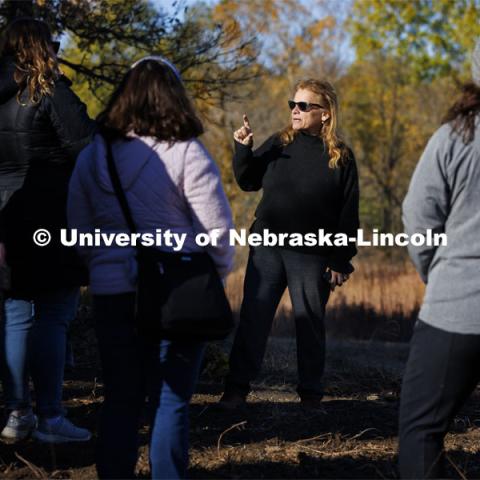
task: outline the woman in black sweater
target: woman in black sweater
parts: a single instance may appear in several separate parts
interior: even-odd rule
[[[291,124],[282,131],[273,135],[257,150],[252,151],[253,135],[248,119],[244,115],[244,126],[234,133],[235,153],[233,164],[236,180],[243,191],[257,191],[263,188],[263,196],[257,208],[251,233],[259,233],[265,229],[275,233],[316,233],[323,229],[325,233],[343,233],[355,238],[359,224],[358,213],[359,194],[357,170],[353,153],[337,136],[337,98],[334,88],[328,82],[309,79],[296,84],[294,101],[289,101],[291,112]],[[252,382],[260,371],[267,341],[276,309],[284,291],[288,287],[295,315],[298,370],[299,379],[297,391],[303,404],[317,405],[323,396],[321,381],[324,369],[325,351],[324,314],[330,291],[343,284],[354,270],[350,261],[357,251],[353,241],[344,246],[286,247],[251,247],[245,278],[243,301],[240,314],[240,322],[235,338],[230,358],[230,369],[221,405],[226,408],[235,408],[245,403]]]

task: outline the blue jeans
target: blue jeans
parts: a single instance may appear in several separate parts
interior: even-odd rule
[[[0,334],[4,393],[7,409],[20,409],[29,408],[31,404],[28,382],[29,370],[33,381],[35,390],[37,413],[43,417],[53,417],[64,413],[61,405],[63,380],[66,354],[67,330],[76,313],[79,299],[79,287],[55,290],[37,295],[33,303],[18,299],[6,299],[4,307],[4,319]]]
[[[133,478],[138,452],[138,433],[145,400],[148,395],[148,406],[150,434],[150,458],[151,474],[153,479],[168,479],[185,478],[188,462],[189,403],[197,381],[205,344],[194,342],[184,342],[163,340],[159,343],[150,343],[136,335],[134,320],[134,294],[125,294],[94,296],[94,309],[105,390],[105,398],[101,413],[97,451],[97,470],[100,478]]]
[[[27,355],[29,339],[34,319],[33,304],[28,301],[9,298],[5,300],[4,305],[3,322],[1,326],[1,331],[2,375],[5,403],[7,410],[30,408],[30,395],[28,383],[28,366]]]

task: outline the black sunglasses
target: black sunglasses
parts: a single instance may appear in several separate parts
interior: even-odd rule
[[[311,110],[313,106],[322,109],[326,109],[323,106],[318,104],[306,102],[296,102],[292,100],[289,100],[288,103],[290,109],[293,110],[297,105],[299,109],[299,110],[303,112],[307,112]]]

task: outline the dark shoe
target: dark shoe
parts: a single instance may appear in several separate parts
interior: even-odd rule
[[[322,400],[324,395],[320,394],[304,393],[300,395],[300,402],[303,407],[310,408],[316,408],[323,407]]]
[[[239,408],[245,407],[247,402],[246,401],[247,395],[241,394],[237,392],[230,392],[226,391],[222,396],[217,406],[224,410],[232,411]]]
[[[57,443],[80,442],[88,442],[91,438],[91,433],[86,429],[75,426],[71,421],[61,415],[53,418],[40,419],[37,429],[33,433],[33,437],[37,440],[46,443]]]

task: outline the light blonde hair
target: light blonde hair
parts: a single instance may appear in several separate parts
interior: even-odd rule
[[[295,92],[301,89],[307,90],[320,96],[330,116],[325,122],[322,127],[320,135],[326,144],[329,156],[329,168],[336,168],[340,166],[343,161],[345,161],[349,154],[347,147],[337,132],[338,106],[337,96],[334,87],[326,80],[306,79],[298,82],[295,86]],[[279,132],[279,137],[282,144],[287,145],[291,143],[299,132],[290,125]]]

